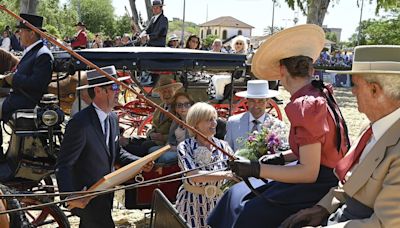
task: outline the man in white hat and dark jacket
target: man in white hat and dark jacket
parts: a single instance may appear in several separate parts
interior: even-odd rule
[[[355,47],[354,59],[351,71],[335,72],[345,74],[352,74],[353,87],[352,92],[357,97],[358,110],[366,115],[370,122],[355,141],[344,158],[338,163],[334,171],[339,179],[338,187],[334,187],[313,207],[302,210],[286,219],[281,227],[293,227],[326,225],[330,227],[374,228],[379,227],[400,227],[400,136],[400,46],[390,45],[372,45]]]
[[[118,99],[119,86],[97,71],[93,70],[87,72],[88,84],[77,88],[78,89],[88,89],[88,92],[93,101],[91,105],[76,114],[68,123],[61,146],[60,153],[57,159],[56,172],[57,181],[60,192],[65,192],[80,191],[86,188],[89,188],[104,176],[114,171],[114,164],[125,165],[137,160],[139,158],[121,149],[119,142],[119,132],[118,117],[112,111]],[[80,228],[84,227],[91,228],[95,227],[110,228],[115,226],[111,214],[113,202],[113,194],[106,194],[97,196],[91,200],[87,198],[74,200],[69,202],[68,207],[72,212],[80,217]],[[114,66],[101,68],[111,76],[116,77],[116,70]],[[143,171],[151,171],[153,163],[149,163],[143,167]],[[127,77],[120,77],[120,81],[127,79]]]

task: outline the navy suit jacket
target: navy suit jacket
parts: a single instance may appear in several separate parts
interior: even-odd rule
[[[85,186],[89,188],[100,179],[114,170],[113,164],[117,162],[120,164],[125,165],[138,159],[139,158],[122,149],[119,144],[119,133],[118,120],[115,113],[110,113],[110,140],[109,147],[107,147],[100,121],[93,105],[91,105],[76,114],[68,123],[62,144],[60,153],[57,159],[56,170],[57,183],[61,192],[70,191],[81,191]]]
[[[148,34],[150,39],[149,40],[147,44],[148,46],[161,47],[165,47],[166,43],[166,37],[168,30],[168,20],[164,15],[162,12],[161,15],[156,19],[158,20],[154,21],[154,16],[151,20],[151,22],[146,29],[146,33]]]
[[[29,109],[33,108],[38,104],[42,97],[47,91],[48,86],[51,80],[53,65],[53,56],[47,47],[43,45],[43,42],[38,42],[31,50],[26,53],[20,61],[16,69],[16,71],[13,77],[12,86],[13,91],[10,94],[5,100],[2,107],[2,118],[6,123],[11,116],[12,113],[19,109]]]

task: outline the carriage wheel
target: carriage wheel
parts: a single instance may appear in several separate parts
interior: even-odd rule
[[[147,132],[148,131],[150,130],[153,117],[153,115],[149,115],[140,125],[138,129],[137,134],[140,135],[145,136]]]
[[[267,107],[266,112],[271,115],[277,118],[282,121],[283,117],[282,119],[282,114],[278,105],[273,99],[269,99],[269,107]]]
[[[9,213],[8,216],[5,214],[0,216],[0,227],[26,227],[29,223],[23,211],[19,211],[17,212]],[[18,200],[14,198],[6,198],[2,200],[0,200],[0,204],[1,204],[0,210],[5,209],[16,209],[21,208],[21,206]],[[6,186],[0,184],[0,195],[7,194],[12,194],[14,193],[11,189]]]
[[[57,205],[54,204],[52,205],[41,208],[26,211],[25,213],[27,218],[29,222],[35,226],[39,226],[56,223],[59,228],[70,228],[70,225],[68,219],[64,213]],[[40,200],[33,197],[25,198],[20,200],[21,206],[25,207],[27,206],[36,205],[49,202],[49,200],[43,199]]]

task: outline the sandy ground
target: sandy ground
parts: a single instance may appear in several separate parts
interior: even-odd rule
[[[364,115],[359,113],[357,109],[356,99],[354,97],[351,93],[351,89],[347,88],[335,88],[335,95],[343,114],[348,125],[350,138],[353,140],[357,135],[366,119]],[[123,204],[117,201],[123,202],[123,194],[116,194],[119,196],[115,197],[114,204],[113,217],[118,228],[119,227],[146,227],[146,224],[148,224],[150,216],[149,214],[150,210],[128,210],[124,209]],[[281,87],[280,89],[281,95],[278,97],[283,98],[284,104],[280,105],[281,111],[284,112],[284,107],[289,100],[290,94]],[[74,216],[69,218],[72,227],[78,227],[79,222],[79,218]],[[284,118],[287,123],[287,121],[284,114]],[[55,227],[54,226],[45,226],[48,227]]]

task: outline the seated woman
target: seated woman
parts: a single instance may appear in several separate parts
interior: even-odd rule
[[[248,45],[247,44],[247,38],[241,35],[239,35],[234,38],[231,43],[232,49],[232,53],[239,54],[247,54]]]
[[[178,164],[182,170],[190,170],[199,168],[186,174],[189,175],[203,174],[203,175],[190,178],[183,180],[183,184],[180,188],[177,195],[176,208],[186,221],[189,227],[207,227],[206,223],[206,219],[209,213],[215,206],[221,195],[220,187],[224,184],[225,179],[231,179],[233,174],[229,171],[223,171],[227,168],[226,161],[229,157],[215,148],[208,142],[208,141],[188,130],[191,137],[182,142],[178,146]],[[189,109],[186,119],[187,124],[192,126],[228,153],[234,154],[227,143],[214,137],[216,132],[217,120],[217,113],[214,107],[206,103],[198,102]]]
[[[200,49],[200,39],[197,35],[193,34],[189,36],[186,42],[185,47],[185,48],[190,49]]]
[[[184,140],[189,137],[188,131],[185,127],[180,125],[174,121],[173,121],[171,125],[169,131],[167,144],[171,145],[171,149],[160,156],[155,162],[159,165],[166,165],[174,163],[177,161],[177,145]],[[173,100],[171,104],[171,112],[183,121],[186,121],[186,116],[189,108],[195,103],[189,94],[185,92],[179,92],[174,95]],[[161,146],[154,146],[149,149],[149,154],[161,148]]]
[[[348,138],[344,120],[332,95],[332,89],[312,81],[314,72],[313,63],[324,46],[325,36],[323,31],[319,26],[307,24],[290,28],[275,34],[263,44],[256,53],[253,59],[252,70],[257,77],[267,80],[275,80],[280,79],[282,84],[291,95],[290,101],[285,108],[286,113],[291,125],[289,137],[289,143],[293,153],[280,157],[267,158],[260,163],[237,160],[230,163],[231,171],[247,180],[251,176],[275,180],[266,184],[257,179],[251,179],[253,184],[257,184],[255,191],[260,194],[256,196],[242,181],[235,185],[225,194],[208,218],[208,224],[212,227],[278,227],[284,219],[302,209],[310,207],[319,201],[338,181],[332,170],[348,149]],[[298,160],[298,164],[291,166],[274,165],[278,159],[282,165],[289,156],[295,156]]]

